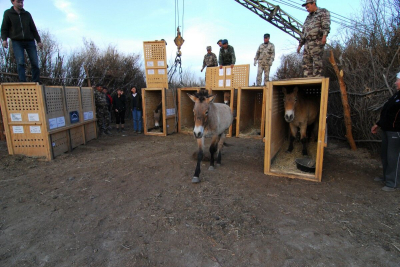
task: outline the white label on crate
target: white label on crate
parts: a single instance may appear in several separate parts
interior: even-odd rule
[[[220,87],[224,87],[224,80],[219,80],[218,85]]]
[[[55,147],[56,145],[55,141],[54,143],[53,141],[52,146]]]
[[[158,61],[158,66],[164,66],[164,61]]]
[[[33,114],[28,114],[28,120],[31,121],[39,121],[39,114],[37,113],[31,113]]]
[[[148,72],[149,75],[154,75],[154,69],[149,69]]]
[[[55,118],[51,119],[49,119],[49,126],[50,130],[57,128],[57,119]]]
[[[219,69],[219,76],[223,76],[224,74],[224,69]]]
[[[231,80],[230,79],[226,79],[226,87],[230,87],[231,85]]]
[[[65,126],[65,117],[58,117],[57,120],[57,127],[61,127]]]
[[[148,61],[147,63],[147,67],[154,67],[154,62],[152,61]]]
[[[158,72],[158,74],[164,75],[165,73],[165,69],[159,69]]]
[[[13,126],[13,133],[18,134],[23,134],[24,132],[23,126]]]
[[[231,70],[233,69],[229,68],[226,68],[226,73],[227,77],[229,75],[231,75]]]
[[[166,115],[169,116],[175,115],[175,109],[173,108],[169,109],[166,109]]]
[[[41,132],[41,127],[39,126],[30,126],[30,133],[35,134],[40,134]]]
[[[90,112],[84,112],[84,120],[87,121],[85,120],[89,120],[93,119],[93,111],[88,111]]]
[[[11,118],[11,121],[22,121],[22,117],[20,113],[12,113],[10,114]]]

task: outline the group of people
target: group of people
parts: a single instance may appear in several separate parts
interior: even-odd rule
[[[111,135],[110,127],[111,119],[111,112],[115,113],[116,126],[117,132],[121,132],[125,131],[125,118],[127,103],[127,98],[124,94],[123,90],[119,88],[117,89],[115,94],[111,97],[107,90],[101,84],[97,84],[94,88],[95,103],[96,109],[96,114],[99,132],[99,135],[105,134],[107,135]],[[142,99],[140,93],[137,92],[137,88],[133,86],[130,91],[129,99],[130,105],[130,109],[132,113],[133,121],[133,129],[135,133],[142,133]]]
[[[322,59],[324,48],[330,29],[330,15],[329,11],[323,8],[318,8],[316,4],[316,0],[307,0],[303,5],[309,13],[305,21],[299,45],[296,52],[299,53],[304,45],[303,56],[303,69],[304,77],[318,77],[322,76]],[[258,48],[254,60],[254,66],[258,65],[256,85],[260,86],[262,82],[262,75],[264,72],[264,85],[269,79],[270,68],[272,65],[275,58],[275,48],[274,44],[270,42],[270,34],[266,33],[264,36],[264,41]],[[230,66],[233,68],[236,62],[235,52],[233,47],[229,45],[227,39],[222,39],[217,42],[220,48],[218,62],[216,56],[212,51],[212,47],[207,45],[207,53],[204,57],[203,64],[201,71],[203,71],[205,67],[215,67]]]

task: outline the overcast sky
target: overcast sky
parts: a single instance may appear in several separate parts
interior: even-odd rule
[[[142,53],[143,47],[143,41],[148,41],[164,39],[168,42],[167,48],[168,60],[175,57],[176,47],[173,41],[176,35],[175,20],[175,0],[142,0],[120,1],[98,0],[24,0],[24,8],[31,13],[38,29],[44,31],[49,31],[61,46],[62,51],[66,54],[83,45],[83,38],[94,41],[100,48],[104,48],[111,44],[116,45],[119,51],[126,53]],[[255,82],[257,69],[252,65],[257,48],[263,41],[264,33],[271,33],[271,42],[275,44],[276,52],[276,58],[271,70],[271,77],[279,65],[281,55],[290,53],[296,50],[298,43],[295,39],[259,17],[233,0],[179,0],[180,26],[183,18],[183,37],[186,41],[182,47],[182,67],[199,73],[199,76],[204,74],[200,73],[203,57],[206,52],[206,46],[211,45],[218,57],[217,40],[223,38],[228,39],[230,45],[235,48],[237,64],[251,64],[250,75],[250,85]],[[359,13],[361,0],[318,0],[317,5],[350,19]],[[308,13],[301,6],[302,0],[271,0],[270,3],[280,6],[284,11],[303,23]],[[332,23],[331,33],[328,37],[328,41],[338,37],[343,29],[338,23]],[[0,10],[4,11],[12,6],[9,0],[1,0],[0,5]],[[288,5],[294,5],[303,10],[296,9]],[[183,11],[183,1],[185,6]]]

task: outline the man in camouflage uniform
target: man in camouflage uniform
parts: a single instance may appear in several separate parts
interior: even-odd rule
[[[214,67],[218,66],[217,58],[215,54],[211,52],[212,50],[211,46],[207,46],[207,53],[204,57],[203,64],[201,71],[202,73],[205,67]]]
[[[102,86],[98,84],[95,88],[94,92],[96,109],[97,122],[99,130],[100,136],[103,132],[104,133],[108,135],[112,133],[108,129],[110,125],[110,114],[108,108],[106,96],[107,95],[103,93],[103,89]]]
[[[327,37],[330,31],[330,15],[329,11],[323,8],[318,8],[316,4],[316,0],[306,0],[306,2],[301,6],[305,6],[309,14],[306,19],[304,24],[300,42],[296,53],[300,53],[301,48],[304,44],[303,63],[304,77],[320,77],[322,73],[323,67],[322,58]]]
[[[264,71],[264,86],[269,79],[270,67],[271,67],[275,57],[275,49],[274,45],[270,41],[269,43],[270,35],[271,34],[264,34],[264,43],[260,45],[256,53],[254,60],[254,66],[256,66],[258,60],[257,84],[257,86],[260,86],[262,81],[262,74]]]
[[[228,44],[228,40],[227,39],[223,39],[225,40],[222,40],[222,47],[220,48],[219,57],[219,61],[220,69],[222,69],[222,66],[229,66],[230,64],[231,68],[233,68],[236,61],[235,52],[234,53],[234,48]]]

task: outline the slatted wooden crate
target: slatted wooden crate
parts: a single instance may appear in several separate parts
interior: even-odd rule
[[[0,103],[3,108],[3,117],[6,133],[8,150],[10,155],[19,154],[28,156],[43,157],[50,160],[59,155],[70,150],[80,144],[86,144],[84,124],[95,123],[95,118],[82,122],[81,118],[75,124],[71,119],[70,112],[74,111],[82,114],[80,87],[66,88],[59,86],[48,86],[44,87],[35,83],[4,83],[0,85]],[[94,96],[92,92],[92,102]]]
[[[233,69],[229,66],[225,66],[221,69],[218,67],[211,67],[206,69],[206,89],[212,89],[233,88],[238,89],[236,88],[249,86],[249,80],[250,64],[244,65],[235,65]]]
[[[298,79],[279,81],[268,82],[266,92],[265,149],[264,173],[268,175],[302,179],[307,180],[320,182],[322,177],[322,172],[324,149],[326,146],[326,120],[329,82],[329,78],[314,78],[310,79]],[[287,122],[284,120],[283,87],[290,88],[297,86],[299,90],[303,90],[309,94],[316,93],[319,95],[320,103],[318,136],[317,143],[311,140],[308,144],[308,152],[311,158],[315,160],[315,173],[311,173],[303,172],[297,169],[295,161],[296,158],[302,158],[301,152],[302,144],[298,141],[294,143],[294,149],[292,153],[286,153],[288,146],[289,127]]]
[[[236,136],[244,138],[258,138],[262,139],[264,137],[265,125],[265,87],[239,87],[238,91],[237,110]]]
[[[145,62],[146,78],[146,82],[147,88],[168,88],[167,62],[166,51],[166,45],[164,41],[144,41],[143,44],[144,58]]]
[[[244,64],[246,65],[235,65],[233,69],[233,78],[232,87],[236,89],[240,87],[245,87],[249,86],[249,81],[250,65],[248,64]]]
[[[224,103],[224,93],[229,91],[230,95],[230,100],[228,104],[231,109],[234,119],[231,126],[230,127],[228,132],[225,137],[230,137],[235,136],[236,128],[236,116],[237,110],[236,112],[237,106],[237,89],[229,88],[225,88],[221,89],[219,88],[215,88],[211,90],[210,89],[210,94],[215,95],[216,95],[214,102],[215,103]]]
[[[145,135],[153,135],[166,136],[175,132],[176,132],[176,123],[177,111],[175,90],[168,90],[165,88],[142,88],[143,112],[143,117],[144,131]],[[159,129],[155,129],[154,112],[161,101],[162,105],[162,127]]]

